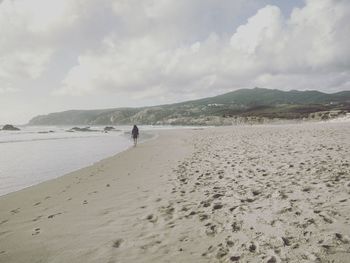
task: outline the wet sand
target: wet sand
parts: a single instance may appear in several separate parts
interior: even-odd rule
[[[350,248],[350,123],[324,123],[316,124],[270,125],[163,131],[158,138],[91,166],[65,176],[0,198],[0,262],[199,262],[349,262]]]

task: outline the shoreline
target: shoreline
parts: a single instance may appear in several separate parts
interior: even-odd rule
[[[15,195],[20,192],[24,191],[29,190],[32,188],[37,187],[42,184],[51,184],[52,181],[58,180],[64,177],[67,177],[74,176],[75,173],[79,173],[85,170],[91,169],[100,164],[100,163],[107,162],[111,159],[115,158],[118,156],[135,148],[131,143],[128,148],[124,149],[119,152],[113,154],[102,159],[96,161],[86,166],[77,169],[72,171],[50,179],[34,184],[18,190],[4,194],[5,195],[0,195],[0,201],[8,195]],[[159,132],[155,131],[146,139],[138,141],[138,146],[151,141],[156,140],[159,136]],[[126,134],[122,134],[119,136],[122,136],[126,138],[130,138]]]
[[[266,125],[159,131],[159,137],[145,142],[136,147],[69,174],[0,198],[0,262],[112,262],[290,262],[331,261],[346,262],[350,249],[350,122],[301,125]]]
[[[128,213],[140,208],[138,199],[143,199],[144,195],[143,191],[151,192],[154,185],[160,188],[158,180],[162,175],[165,166],[166,173],[170,173],[169,164],[176,165],[178,161],[168,156],[177,156],[181,159],[187,147],[178,147],[186,135],[177,140],[177,134],[181,134],[181,130],[170,130],[168,131],[159,131],[158,136],[120,153],[100,161],[91,166],[83,168],[68,174],[59,177],[0,197],[0,262],[37,262],[39,258],[47,262],[79,261],[90,249],[82,244],[74,249],[83,251],[80,255],[70,249],[75,246],[77,240],[95,237],[85,233],[96,228],[99,229],[100,222],[96,218],[95,209],[99,210],[98,217],[104,220],[103,215],[109,217],[112,213],[115,217],[119,210],[124,210]],[[146,172],[144,167],[156,160],[157,167]],[[94,225],[93,229],[85,225],[85,230],[76,230],[83,222]],[[170,139],[165,137],[171,134],[176,134],[169,137],[176,147],[167,147]],[[115,237],[110,237],[108,248],[112,246],[119,233]],[[62,254],[59,259],[55,259],[57,254]],[[159,154],[160,150],[169,154]],[[51,244],[41,244],[44,240]],[[86,207],[93,207],[87,212]],[[67,242],[68,235],[72,240]],[[114,207],[115,199],[118,207]],[[100,239],[101,244],[107,242]],[[107,230],[107,240],[110,235]],[[60,242],[59,247],[54,243]],[[133,203],[131,209],[130,199]],[[96,258],[94,262],[100,262]],[[140,189],[144,189],[141,193]]]
[[[54,143],[59,140],[66,140],[62,142],[68,145],[67,141],[71,141],[85,140],[84,144],[96,145],[96,143],[91,143],[97,138],[101,138],[104,140],[110,140],[110,143],[118,142],[115,148],[105,145],[108,150],[102,150],[102,148],[94,149],[90,149],[91,153],[85,156],[76,151],[75,154],[71,154],[72,160],[83,157],[82,161],[77,162],[75,161],[70,162],[66,155],[62,156],[63,152],[58,152],[58,159],[55,158],[56,162],[61,164],[57,165],[52,163],[48,165],[46,164],[47,169],[41,167],[40,163],[36,164],[27,161],[21,171],[25,171],[29,174],[22,172],[17,175],[15,166],[6,169],[6,164],[4,163],[5,167],[5,171],[2,169],[3,175],[8,174],[12,175],[13,177],[12,181],[8,180],[6,181],[6,175],[4,178],[7,183],[9,187],[6,190],[6,183],[0,187],[0,197],[11,193],[16,192],[65,175],[73,172],[93,165],[105,159],[121,153],[127,150],[133,146],[130,136],[124,132],[117,135],[112,134],[111,140],[108,136],[98,136],[94,134],[93,136],[82,134],[78,136],[70,137],[65,137],[41,138],[21,140],[17,138],[13,141],[4,141],[5,144],[9,143],[9,149],[15,151],[18,147],[14,149],[12,147],[13,143],[20,143],[23,148],[23,153],[31,147],[25,144],[38,142],[41,143],[46,142],[50,152],[58,148]],[[157,130],[153,131],[144,131],[139,139],[140,144],[157,137]],[[81,148],[79,144],[75,143],[73,147]],[[22,159],[26,157],[20,155],[18,159]],[[41,160],[37,157],[35,161],[39,162]],[[28,179],[30,176],[34,176],[32,180]],[[39,156],[45,152],[39,152]],[[67,146],[67,150],[71,151]],[[35,150],[36,145],[33,145]],[[36,169],[39,168],[39,173]],[[105,143],[103,140],[101,143]],[[47,173],[44,173],[45,169]]]
[[[185,128],[162,129],[156,130],[147,131],[142,132],[147,134],[147,138],[143,139],[139,139],[138,144],[142,144],[149,141],[156,140],[160,136],[158,132],[166,132],[170,130],[172,131],[193,130],[218,129],[238,128],[242,128],[246,127],[247,128],[256,126],[257,127],[289,126],[300,125],[319,125],[331,123],[338,123],[334,121],[310,121],[306,122],[298,122],[292,123],[294,122],[281,123],[275,122],[277,123],[269,123],[251,124],[247,123],[232,125],[208,126],[185,126]],[[131,143],[129,147],[111,155],[104,158],[96,161],[86,166],[81,167],[53,178],[50,178],[44,181],[30,185],[21,189],[1,195],[0,194],[0,199],[5,196],[11,194],[24,190],[28,188],[34,187],[40,184],[48,182],[52,180],[55,180],[61,177],[67,176],[71,175],[71,174],[98,164],[100,162],[111,158],[128,151],[134,147]],[[125,132],[119,135],[127,139],[130,137],[128,132]],[[340,123],[344,123],[340,121]]]

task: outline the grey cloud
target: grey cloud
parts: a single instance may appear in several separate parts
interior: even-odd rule
[[[154,104],[212,95],[240,88],[258,86],[283,89],[316,89],[326,91],[349,89],[350,53],[349,0],[308,0],[288,1],[266,0],[181,0],[177,1],[167,0],[100,0],[61,0],[5,0],[0,2],[0,27],[3,36],[0,40],[0,80],[10,88],[1,88],[0,105],[17,105],[17,112],[24,111],[21,107],[25,99],[30,100],[32,107],[25,110],[28,114],[41,113],[46,102],[51,102],[46,111],[83,107],[102,107]],[[41,13],[37,13],[38,6],[42,7]]]
[[[106,38],[99,52],[91,52],[80,57],[80,64],[73,68],[64,81],[64,86],[56,93],[80,95],[86,93],[94,93],[101,89],[107,89],[112,92],[123,92],[136,93],[141,92],[145,95],[147,89],[158,90],[159,95],[192,93],[203,94],[208,93],[213,89],[229,90],[235,88],[244,87],[257,83],[266,87],[273,86],[278,83],[282,89],[290,88],[291,81],[295,82],[294,87],[314,87],[313,83],[324,84],[317,89],[334,89],[334,85],[329,81],[317,81],[324,78],[319,74],[328,71],[338,73],[338,64],[348,70],[347,63],[350,52],[348,49],[350,40],[342,38],[349,30],[345,22],[349,16],[349,2],[343,1],[321,0],[323,1],[309,0],[305,7],[294,10],[290,17],[286,18],[277,6],[267,6],[261,9],[229,37],[212,33],[203,40],[184,44],[176,47],[154,34],[149,33],[145,36],[122,39],[115,35]],[[163,10],[152,10],[147,12],[143,10],[148,20],[149,16],[155,19],[159,16],[163,16]],[[84,79],[82,84],[82,76],[89,76]],[[150,92],[150,96],[154,96],[154,92]],[[341,82],[338,87],[343,87]]]

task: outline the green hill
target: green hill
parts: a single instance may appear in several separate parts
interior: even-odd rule
[[[287,104],[320,104],[329,103],[335,101],[339,102],[341,101],[350,100],[350,91],[345,91],[332,94],[328,94],[317,91],[300,91],[294,90],[285,92],[280,90],[272,89],[255,88],[253,89],[242,89],[231,92],[221,95],[213,97],[193,101],[193,103],[198,104],[214,103],[221,104],[232,104],[255,105],[264,105]],[[184,102],[185,104],[189,102]]]
[[[253,88],[255,89],[242,89],[217,96],[190,101],[172,104],[148,107],[134,108],[120,108],[100,110],[72,110],[34,117],[29,123],[31,125],[119,125],[136,123],[141,124],[183,124],[188,125],[223,124],[227,124],[227,118],[240,118],[297,119],[310,117],[310,114],[318,112],[337,111],[341,113],[345,113],[350,111],[350,91],[344,91],[332,94],[328,94],[317,91],[284,91],[272,89]]]

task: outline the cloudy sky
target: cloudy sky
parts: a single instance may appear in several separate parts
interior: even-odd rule
[[[242,88],[262,87],[286,90],[295,89],[301,90],[314,89],[326,92],[332,92],[350,89],[350,0],[145,0],[0,0],[0,123],[25,123],[34,115],[70,109],[88,109],[161,104],[214,95]]]

